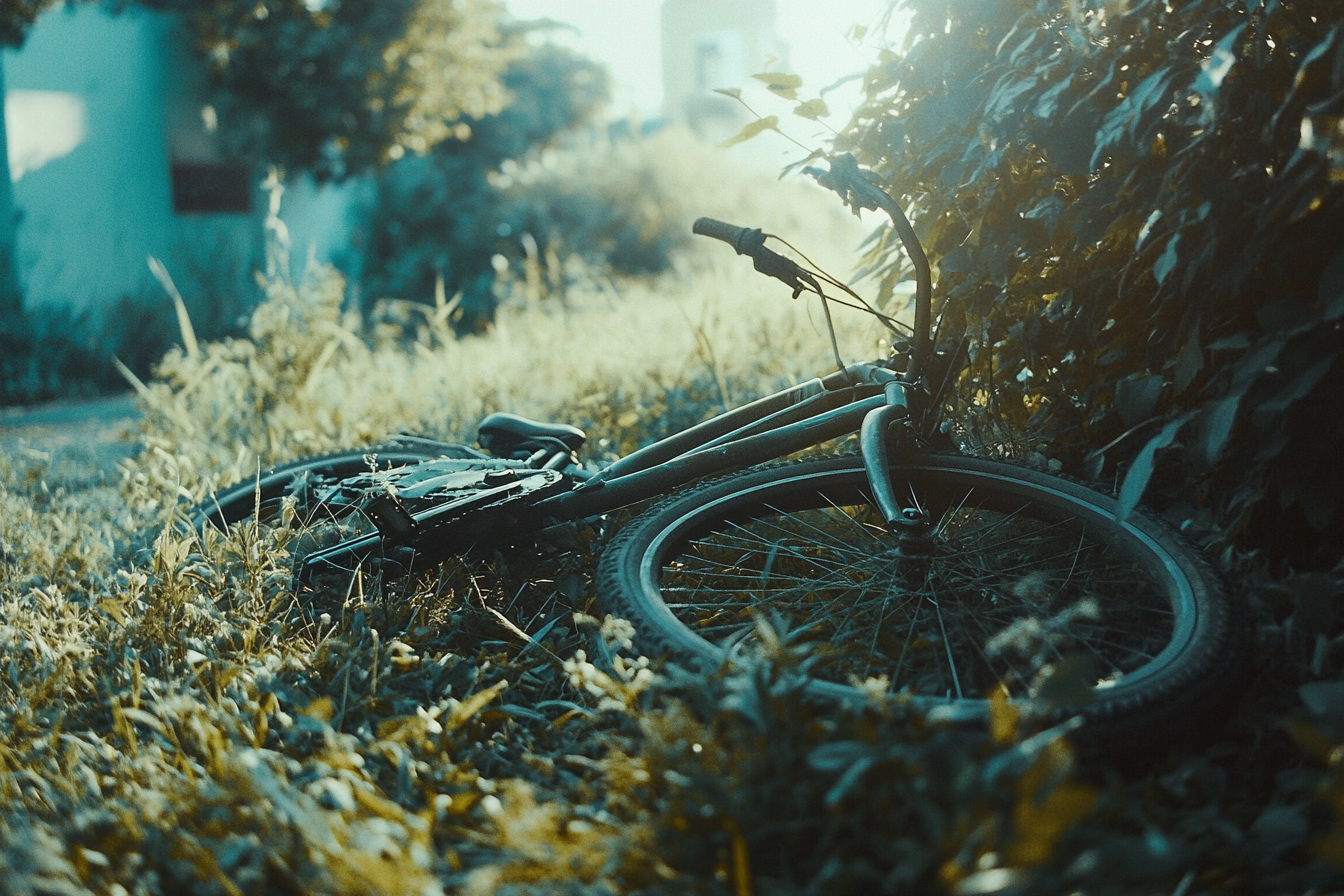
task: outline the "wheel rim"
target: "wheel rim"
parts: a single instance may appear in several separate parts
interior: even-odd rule
[[[931,466],[903,467],[894,485],[930,510],[934,522],[932,553],[927,561],[912,560],[889,533],[866,496],[866,478],[857,468],[809,472],[764,483],[690,509],[660,532],[641,556],[640,589],[686,652],[719,662],[754,638],[755,613],[766,609],[813,648],[823,691],[885,674],[889,687],[924,700],[980,701],[1002,685],[1013,698],[1082,680],[1108,697],[1120,697],[1174,662],[1194,634],[1196,603],[1188,579],[1168,552],[1139,526],[1115,524],[1109,507],[1068,491],[997,474]]]

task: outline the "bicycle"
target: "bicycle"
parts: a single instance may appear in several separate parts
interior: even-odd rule
[[[846,366],[836,352],[837,371],[733,409],[632,453],[594,473],[577,459],[586,435],[573,426],[493,413],[480,424],[477,448],[402,435],[381,446],[278,466],[220,493],[192,512],[196,529],[256,518],[296,528],[294,583],[300,595],[331,574],[348,578],[358,567],[400,576],[484,545],[501,544],[566,522],[603,520],[618,510],[655,500],[609,540],[597,568],[598,599],[606,611],[633,622],[642,650],[715,667],[751,643],[760,611],[814,645],[814,694],[852,698],[864,680],[877,680],[944,719],[984,718],[996,692],[1017,699],[1055,687],[1057,704],[1104,730],[1144,730],[1187,719],[1212,705],[1235,660],[1242,628],[1240,610],[1201,556],[1168,526],[1141,510],[1117,520],[1115,500],[1078,482],[1001,461],[958,454],[940,428],[941,397],[956,369],[954,348],[934,349],[930,265],[908,220],[894,200],[871,183],[848,155],[815,176],[855,208],[880,209],[889,216],[916,272],[914,323],[907,341],[882,360]],[[764,232],[701,218],[693,231],[722,240],[794,291],[818,293],[830,324],[829,301],[859,306],[899,333],[898,325],[838,282],[768,248]],[[859,454],[773,461],[857,432]]]

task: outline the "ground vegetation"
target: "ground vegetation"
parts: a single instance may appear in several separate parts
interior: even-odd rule
[[[1172,7],[1136,1],[1127,5],[914,2],[908,42],[868,73],[869,105],[837,140],[908,202],[941,276],[937,298],[945,332],[966,336],[956,437],[965,448],[1063,468],[1127,497],[1143,496],[1205,547],[1249,608],[1252,632],[1225,729],[1172,732],[1143,766],[1081,760],[1035,705],[996,704],[988,726],[963,728],[921,714],[874,683],[848,707],[798,699],[813,656],[763,617],[759,653],[715,674],[692,674],[636,652],[630,628],[595,605],[590,574],[604,533],[580,527],[526,548],[465,558],[408,582],[357,581],[322,608],[292,600],[287,533],[248,525],[199,537],[176,526],[182,508],[276,460],[374,441],[399,428],[465,440],[482,413],[501,408],[585,425],[600,461],[758,392],[825,370],[829,346],[817,320],[741,267],[680,268],[651,283],[596,275],[576,282],[565,303],[540,300],[523,276],[491,328],[465,340],[450,330],[451,295],[370,322],[350,316],[339,276],[271,277],[244,339],[199,342],[186,334],[142,389],[145,449],[109,488],[71,492],[42,457],[20,452],[0,459],[0,867],[16,892],[837,893],[1326,893],[1344,888],[1344,627],[1332,515],[1312,511],[1315,495],[1327,495],[1338,307],[1333,218],[1339,27],[1310,3],[1199,2]],[[777,193],[739,178],[713,183],[694,165],[705,213],[807,238],[828,216],[804,194]],[[867,260],[877,287],[899,312],[904,265],[882,230]],[[856,327],[841,332],[845,352],[869,355],[880,334]],[[784,76],[760,79],[776,96],[796,98],[803,85]],[[753,206],[764,195],[786,195],[785,208]]]

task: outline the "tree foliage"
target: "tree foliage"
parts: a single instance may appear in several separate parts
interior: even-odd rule
[[[468,119],[471,140],[442,142],[426,154],[408,157],[387,168],[379,180],[377,196],[369,217],[370,238],[365,256],[367,292],[372,296],[429,297],[437,277],[443,277],[449,291],[464,291],[463,307],[469,328],[493,313],[491,257],[510,236],[523,233],[526,208],[490,182],[504,161],[518,159],[569,130],[589,122],[607,100],[609,88],[605,70],[596,63],[558,46],[543,44],[514,61],[501,79],[513,100],[497,114]]]
[[[239,159],[311,172],[320,181],[363,172],[408,152],[421,153],[447,139],[467,140],[471,131],[462,120],[498,113],[509,101],[499,76],[524,50],[520,27],[506,23],[501,5],[492,0],[108,0],[113,10],[133,3],[183,16],[189,41],[208,66],[210,99],[217,113],[225,148]],[[61,0],[0,0],[0,45],[20,47],[37,16]]]
[[[42,11],[53,3],[53,0],[0,0],[0,46],[9,47],[20,47],[26,38],[28,30]]]
[[[1338,362],[1344,306],[1344,255],[1337,239],[1344,222],[1344,26],[1327,0],[1193,0],[1187,3],[904,0],[911,24],[900,53],[889,53],[866,75],[866,102],[837,143],[877,171],[884,186],[915,208],[917,230],[938,266],[937,301],[946,333],[964,329],[968,362],[961,379],[963,409],[1057,445],[1077,469],[1122,480],[1126,499],[1152,483],[1182,501],[1187,517],[1209,516],[1239,535],[1287,534],[1279,547],[1304,562],[1317,544],[1338,546],[1344,482],[1335,463],[1344,437],[1336,399],[1344,374]],[[894,239],[887,234],[869,256],[888,290],[903,273]]]
[[[183,13],[198,51],[209,61],[210,87],[226,143],[238,157],[312,172],[319,180],[336,179],[367,170],[409,152],[423,152],[446,139],[468,139],[471,131],[460,120],[499,112],[508,100],[498,77],[523,48],[517,34],[501,27],[501,8],[492,0],[343,0],[339,3],[308,0],[210,0],[143,0],[148,5]]]

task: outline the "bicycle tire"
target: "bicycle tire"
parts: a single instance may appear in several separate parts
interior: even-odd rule
[[[374,468],[385,470],[439,457],[444,453],[433,448],[395,445],[376,445],[370,447],[301,459],[272,467],[214,494],[187,512],[187,520],[199,533],[207,524],[223,530],[230,525],[252,517],[258,508],[282,497],[297,477],[305,474],[318,475],[328,478],[342,478],[369,471]]]
[[[606,610],[633,623],[641,649],[717,668],[754,636],[754,610],[768,610],[814,652],[812,693],[832,697],[857,697],[859,680],[887,674],[890,689],[949,718],[987,718],[989,691],[1001,685],[1020,700],[1070,656],[1090,657],[1102,673],[1073,706],[1057,706],[1056,713],[1080,713],[1096,732],[1151,730],[1153,724],[1194,724],[1218,706],[1219,689],[1230,680],[1243,628],[1241,612],[1202,556],[1171,528],[1139,510],[1117,523],[1114,500],[1076,482],[996,461],[959,456],[930,455],[892,463],[896,493],[915,497],[936,522],[930,557],[922,561],[895,547],[871,501],[861,459],[855,456],[811,459],[735,473],[668,497],[625,526],[605,552],[599,566],[599,596]],[[1064,635],[1033,669],[1018,669],[994,638],[1022,618]],[[1078,609],[1091,600],[1097,619]]]

